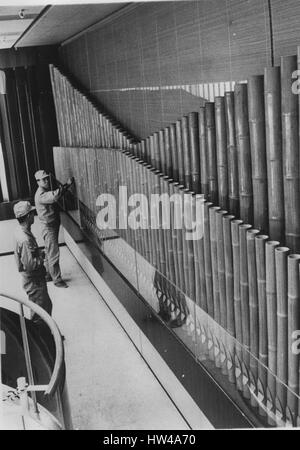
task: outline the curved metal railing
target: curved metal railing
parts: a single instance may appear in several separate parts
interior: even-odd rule
[[[23,311],[23,306],[27,307],[40,317],[48,326],[53,336],[55,345],[55,362],[52,374],[49,383],[45,385],[33,385],[31,380],[29,379],[30,386],[28,386],[28,390],[33,392],[40,391],[44,391],[44,394],[50,396],[54,395],[60,383],[63,372],[64,356],[64,351],[62,337],[57,325],[50,315],[42,308],[31,301],[27,299],[18,299],[6,293],[0,292],[0,297],[16,302],[20,305],[21,311],[20,317],[24,320]],[[24,350],[26,351],[26,347]]]

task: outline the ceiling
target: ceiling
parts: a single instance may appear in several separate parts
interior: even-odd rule
[[[61,43],[100,21],[104,20],[124,8],[126,8],[131,4],[123,2],[107,2],[99,3],[85,2],[82,0],[81,4],[64,4],[32,6],[25,5],[21,6],[1,6],[1,0],[0,1],[0,49],[14,47],[24,47],[42,45],[49,45]]]
[[[6,48],[10,48],[22,33],[30,26],[34,19],[36,19],[44,7],[42,6],[0,6],[0,49]]]

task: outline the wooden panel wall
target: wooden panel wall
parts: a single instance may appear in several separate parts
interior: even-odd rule
[[[113,114],[138,137],[144,137],[174,121],[186,111],[197,109],[201,103],[201,98],[186,93],[183,86],[204,83],[246,80],[251,75],[263,73],[264,67],[272,64],[274,55],[276,62],[281,55],[295,53],[300,29],[299,21],[300,5],[298,0],[287,0],[283,2],[279,0],[200,0],[196,1],[155,2],[139,5],[123,15],[81,36],[75,40],[61,47],[60,56],[65,68],[72,74]],[[179,89],[170,91],[166,88],[175,86]]]

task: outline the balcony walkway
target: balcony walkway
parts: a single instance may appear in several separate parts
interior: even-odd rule
[[[73,425],[74,429],[94,429],[117,430],[159,429],[188,430],[189,426],[134,346],[66,246],[61,246],[61,264],[64,278],[69,285],[68,289],[56,288],[52,283],[48,283],[49,293],[54,305],[53,316],[65,338],[65,343],[67,375],[67,382]],[[0,288],[20,298],[26,296],[21,287],[21,278],[15,267],[14,255],[0,256]],[[0,225],[1,242],[0,247],[0,254],[11,250],[10,244],[12,230],[16,221],[2,221]],[[38,233],[38,228],[35,224],[35,232]],[[198,427],[205,427],[205,422]]]

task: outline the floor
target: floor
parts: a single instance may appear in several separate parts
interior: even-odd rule
[[[61,249],[61,264],[64,278],[68,283],[68,289],[60,289],[49,283],[49,293],[54,305],[53,316],[66,339],[65,344],[67,375],[67,384],[74,428],[81,429],[129,430],[148,429],[158,430],[163,429],[185,430],[189,429],[187,424],[131,342],[128,337],[65,245]],[[0,256],[0,291],[4,290],[19,297],[24,297],[20,282],[20,277],[16,269],[13,255]],[[0,232],[8,237],[5,242],[1,239],[0,253],[10,251],[12,222],[0,222]],[[38,225],[34,229],[38,234]]]

